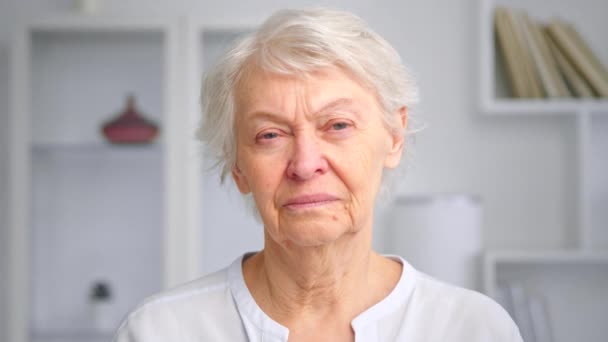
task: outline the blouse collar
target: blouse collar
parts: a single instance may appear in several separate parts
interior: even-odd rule
[[[238,258],[229,266],[228,273],[228,281],[238,309],[242,316],[246,316],[264,335],[270,335],[281,340],[287,340],[289,329],[275,321],[262,311],[254,299],[246,285],[243,274],[242,264],[244,259],[256,253],[254,252],[248,252]],[[396,311],[409,301],[410,296],[414,289],[416,280],[416,270],[400,256],[392,255],[383,255],[402,264],[402,271],[398,282],[394,288],[386,297],[363,312],[353,319],[351,325],[356,335],[365,330],[371,325],[379,322],[384,317]]]

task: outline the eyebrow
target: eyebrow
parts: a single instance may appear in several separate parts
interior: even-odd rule
[[[318,109],[313,111],[312,116],[317,115],[320,113],[329,111],[344,107],[351,107],[355,101],[350,98],[338,98],[328,102],[323,105]],[[255,111],[248,115],[250,120],[254,120],[266,118],[273,120],[284,121],[290,121],[279,114],[267,111],[261,110],[259,111]],[[355,110],[351,110],[352,113],[359,116],[359,112]]]

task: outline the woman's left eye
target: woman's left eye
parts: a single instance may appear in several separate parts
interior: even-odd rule
[[[350,128],[350,124],[347,122],[339,121],[341,122],[335,122],[331,124],[331,128],[334,130],[343,130],[348,128],[349,126]]]
[[[264,139],[268,140],[273,139],[278,137],[278,133],[274,132],[268,132],[261,135],[261,138]]]

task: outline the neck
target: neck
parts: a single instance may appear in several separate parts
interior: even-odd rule
[[[345,235],[328,245],[309,247],[295,246],[291,244],[278,244],[266,234],[264,250],[248,259],[244,265],[244,274],[247,285],[256,301],[263,311],[276,321],[287,326],[316,321],[317,324],[332,316],[333,323],[337,319],[347,324],[360,313],[386,296],[398,281],[400,273],[399,265],[378,255],[371,250],[371,224],[369,229],[365,229],[355,233]]]
[[[263,270],[269,292],[275,302],[291,312],[306,311],[320,312],[344,303],[344,296],[358,292],[359,288],[365,288],[368,282],[369,268],[371,253],[370,245],[358,236],[348,235],[328,245],[309,247],[280,246],[267,237],[265,247],[262,253],[263,263]]]

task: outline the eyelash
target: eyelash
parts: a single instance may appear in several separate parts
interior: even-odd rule
[[[355,125],[353,123],[347,120],[333,120],[328,123],[326,127],[327,127],[326,130],[335,132],[339,132],[347,130]]]
[[[348,128],[353,125],[349,123],[344,121],[341,121],[337,122],[331,123],[330,127],[333,129],[338,131],[343,130]],[[339,128],[336,128],[337,125],[341,125],[343,127]]]
[[[261,133],[256,136],[256,141],[264,143],[266,141],[274,140],[275,139],[279,137],[280,137],[281,133],[276,131],[266,131]]]
[[[274,132],[269,132],[262,134],[260,138],[263,139],[269,139],[278,137],[278,133]],[[268,137],[271,135],[272,135],[272,137]]]

